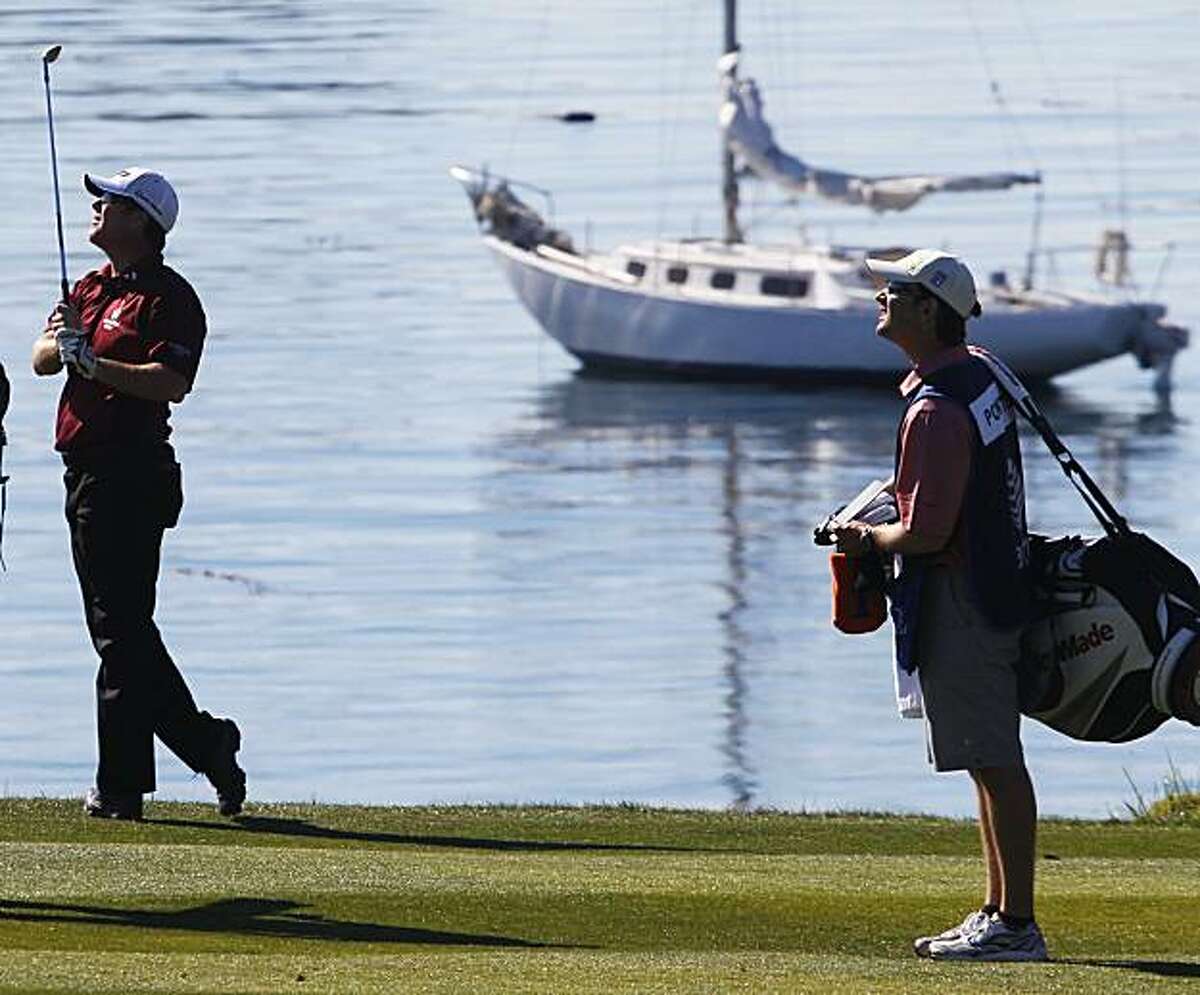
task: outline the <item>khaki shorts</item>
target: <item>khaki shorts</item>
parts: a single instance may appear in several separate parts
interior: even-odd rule
[[[968,598],[966,577],[960,570],[932,566],[924,579],[916,647],[918,672],[924,700],[929,757],[937,772],[1023,765],[1016,666],[1020,651],[1020,628],[1002,630],[991,627]]]

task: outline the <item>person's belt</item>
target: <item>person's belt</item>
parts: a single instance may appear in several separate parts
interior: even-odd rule
[[[165,442],[154,443],[93,446],[60,453],[66,468],[85,472],[129,466],[151,465],[174,461],[174,451],[170,444]]]

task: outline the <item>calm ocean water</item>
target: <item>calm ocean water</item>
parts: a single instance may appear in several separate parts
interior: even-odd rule
[[[30,3],[0,10],[0,172],[9,198],[0,235],[0,352],[13,380],[6,574],[0,576],[0,790],[10,794],[78,794],[93,771],[92,651],[86,642],[61,511],[60,467],[49,446],[58,381],[34,379],[26,358],[58,283],[39,56],[51,42],[65,45],[52,77],[71,273],[95,266],[79,173],[137,163],[159,167],[178,184],[183,208],[168,258],[196,284],[210,316],[211,337],[195,393],[173,416],[188,490],[184,521],[166,544],[158,620],[203,706],[242,722],[252,798],[388,802],[629,800],[691,806],[844,807],[970,813],[966,779],[928,774],[920,725],[894,716],[887,634],[842,638],[828,626],[827,558],[810,544],[812,523],[889,465],[898,399],[886,391],[772,389],[586,379],[521,309],[478,244],[464,198],[444,172],[453,161],[482,162],[554,190],[558,223],[594,243],[717,230],[715,92],[719,4],[707,2],[239,2]],[[910,22],[879,0],[859,4],[744,2],[745,72],[760,78],[781,142],[815,162],[865,172],[1039,168],[1046,172],[1046,243],[1084,247],[1124,217],[1137,247],[1136,276],[1179,320],[1199,333],[1200,213],[1200,16],[1193,2],[916,3]],[[1177,363],[1175,394],[1163,405],[1128,357],[1066,378],[1046,406],[1068,443],[1133,521],[1199,565],[1197,385],[1200,347]],[[982,271],[1021,264],[1033,217],[1028,192],[933,199],[906,215],[875,218],[820,205],[779,209],[764,192],[747,192],[758,235],[865,242],[951,245]],[[1150,795],[1171,765],[1200,778],[1199,732],[1174,722],[1136,745],[1086,747],[1029,724],[1025,741],[1045,813],[1106,816],[1132,797],[1127,777]],[[1025,442],[1032,524],[1044,532],[1089,530],[1087,512],[1032,437]],[[163,755],[160,797],[208,798],[208,787]],[[1041,263],[1049,284],[1084,284],[1091,257],[1064,251]],[[549,116],[571,108],[596,111],[595,125],[569,128]]]

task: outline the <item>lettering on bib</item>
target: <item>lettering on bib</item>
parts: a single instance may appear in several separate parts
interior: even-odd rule
[[[1001,436],[1014,421],[1011,406],[1003,396],[996,384],[992,383],[970,404],[969,409],[976,423],[984,445],[989,445]]]

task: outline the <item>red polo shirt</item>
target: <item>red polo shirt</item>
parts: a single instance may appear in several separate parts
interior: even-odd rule
[[[909,531],[944,539],[945,544],[937,560],[952,563],[966,561],[961,512],[971,469],[974,440],[969,415],[955,402],[937,398],[925,398],[910,406],[903,419],[900,436],[900,456],[895,491],[900,519]],[[916,367],[901,384],[900,392],[907,399],[923,385],[922,377],[970,357],[966,347],[961,345],[945,349]]]
[[[157,255],[118,275],[109,263],[81,278],[72,290],[71,303],[81,317],[82,325],[96,356],[135,365],[158,362],[187,378],[190,387],[196,375],[206,333],[206,319],[200,302],[192,287]],[[61,452],[78,452],[100,446],[138,447],[166,441],[170,434],[168,403],[137,398],[71,372],[63,389],[58,407],[55,449]]]

